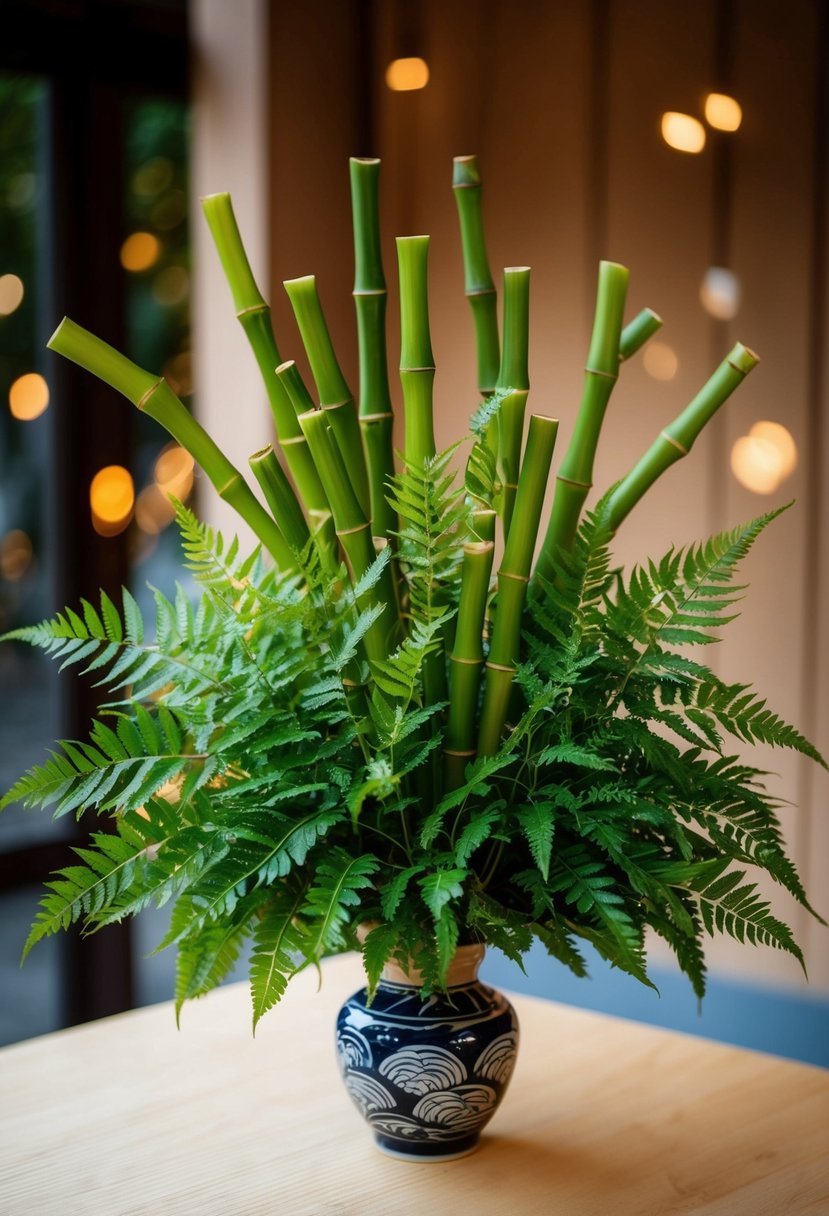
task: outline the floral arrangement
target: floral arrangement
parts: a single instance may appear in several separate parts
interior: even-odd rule
[[[552,957],[583,976],[582,943],[647,985],[647,929],[666,940],[700,998],[705,991],[704,937],[719,932],[802,956],[789,928],[775,916],[749,876],[762,869],[809,909],[761,772],[733,753],[725,739],[793,748],[824,764],[816,749],[743,684],[726,684],[692,653],[733,617],[737,565],[778,511],[625,572],[612,565],[614,533],[656,478],[690,450],[699,431],[758,361],[739,343],[631,471],[585,514],[600,426],[619,371],[661,324],[650,309],[623,325],[628,271],[602,262],[582,399],[557,476],[549,527],[533,562],[558,423],[538,413],[528,419],[529,269],[505,270],[502,326],[485,246],[477,162],[466,156],[455,161],[454,184],[477,347],[479,395],[467,443],[436,453],[433,426],[433,362],[427,296],[428,237],[398,238],[404,450],[395,462],[385,336],[386,286],[380,251],[377,160],[351,160],[361,388],[356,403],[339,367],[313,277],[285,283],[315,382],[315,396],[276,348],[268,307],[251,274],[227,194],[203,204],[242,324],[264,377],[285,469],[271,446],[249,461],[266,506],[163,381],[65,319],[49,346],[100,376],[170,431],[261,542],[248,556],[176,504],[186,560],[201,588],[198,602],[157,592],[153,641],[128,590],[117,605],[106,594],[11,635],[93,675],[109,696],[86,740],[66,740],[2,799],[100,818],[102,826],[50,882],[25,948],[80,919],[88,933],[154,904],[174,904],[163,945],[178,948],[176,1007],[219,984],[249,942],[254,1025],[279,999],[292,975],[328,954],[358,947],[357,928],[371,990],[389,959],[420,968],[427,993],[441,987],[458,943],[488,942],[519,961],[537,937]]]

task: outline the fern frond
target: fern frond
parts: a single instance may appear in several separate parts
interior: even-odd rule
[[[344,930],[354,915],[354,909],[360,906],[363,891],[373,886],[372,880],[381,864],[371,855],[352,857],[340,848],[332,851],[328,859],[318,865],[303,908],[303,916],[308,920],[308,938],[306,946],[306,957],[318,961],[327,953],[342,949],[345,944]]]
[[[271,901],[264,910],[254,932],[254,946],[250,962],[250,980],[253,1011],[253,1028],[254,1034],[259,1021],[281,998],[290,979],[303,965],[305,932],[298,917],[308,893],[307,885],[300,881],[293,881],[276,888]]]

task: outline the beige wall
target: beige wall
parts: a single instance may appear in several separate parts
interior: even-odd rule
[[[393,48],[392,5],[322,0],[303,6],[272,1],[268,129],[271,174],[270,263],[278,341],[285,357],[296,357],[298,344],[279,280],[315,272],[346,373],[355,382],[347,155],[382,155],[392,366],[397,348],[393,236],[413,232],[431,233],[431,301],[439,442],[458,437],[475,402],[474,355],[450,185],[452,155],[477,151],[485,174],[486,220],[494,266],[532,265],[531,407],[560,417],[566,444],[578,399],[598,257],[622,261],[631,268],[630,313],[651,305],[665,318],[663,336],[680,358],[676,379],[659,385],[634,360],[625,370],[609,411],[595,476],[599,489],[624,473],[660,428],[683,406],[737,337],[762,354],[762,364],[686,460],[657,485],[619,537],[618,554],[629,561],[732,525],[794,496],[797,506],[768,533],[746,567],[752,590],[714,661],[723,676],[755,682],[773,707],[829,749],[829,659],[824,621],[829,600],[829,494],[823,477],[829,439],[820,426],[826,391],[815,392],[820,353],[809,325],[814,313],[814,148],[817,78],[817,0],[791,0],[784,23],[773,0],[734,0],[732,90],[745,107],[744,125],[731,139],[730,211],[714,207],[716,153],[692,157],[670,151],[658,137],[659,115],[668,108],[698,113],[722,47],[715,0],[689,5],[643,0],[523,0],[424,0],[423,43],[433,78],[421,94],[389,94],[381,77]],[[789,754],[760,755],[780,796],[801,806],[782,810],[789,838],[816,905],[829,914],[828,778]],[[798,471],[770,500],[743,490],[729,472],[731,443],[758,419],[780,420],[792,431],[801,453]],[[736,324],[713,323],[699,305],[698,286],[718,241],[725,241],[745,292]],[[710,952],[713,967],[793,986],[801,982],[796,964],[780,955],[716,942]],[[805,943],[813,986],[829,990],[829,934],[774,890],[776,905]],[[361,60],[373,63],[371,147],[353,78]],[[360,42],[357,16],[370,10],[376,15],[373,46]],[[819,552],[806,552],[810,519]],[[222,6],[199,0],[204,12]]]

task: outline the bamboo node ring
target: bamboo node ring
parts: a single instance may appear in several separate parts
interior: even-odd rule
[[[589,366],[585,366],[585,372],[588,374],[592,374],[612,380],[616,380],[618,377],[617,373],[609,372],[602,369],[594,368]]]
[[[370,527],[370,525],[367,521],[357,526],[345,529],[339,529],[335,530],[338,537],[357,533]]]
[[[263,302],[244,308],[236,314],[237,319],[241,320],[243,317],[261,312],[269,311],[269,305],[263,301]]]
[[[498,575],[499,578],[507,578],[526,584],[529,582],[529,576],[501,570]]]
[[[454,655],[449,655],[449,660],[452,662],[462,664],[464,665],[477,666],[483,663],[483,659],[481,658],[477,659],[462,657]]]
[[[486,667],[493,670],[505,672],[514,675],[517,669],[513,666],[509,666],[489,661],[486,662]]]
[[[684,456],[688,455],[688,449],[679,441],[663,430],[660,434],[660,437],[676,448]]]

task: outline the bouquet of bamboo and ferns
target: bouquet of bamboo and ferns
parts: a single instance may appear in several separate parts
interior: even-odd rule
[[[404,449],[395,457],[385,335],[386,292],[378,216],[378,161],[351,161],[360,382],[356,403],[335,355],[313,276],[285,283],[314,384],[277,350],[268,306],[253,279],[227,194],[208,197],[203,206],[244,329],[263,375],[279,441],[249,460],[266,506],[162,380],[66,319],[49,346],[107,381],[170,432],[255,533],[260,545],[248,555],[176,504],[186,560],[200,587],[199,601],[155,591],[153,639],[127,589],[118,604],[105,594],[13,635],[92,675],[108,696],[86,740],[66,740],[2,800],[98,816],[99,828],[50,883],[25,948],[80,919],[87,933],[155,904],[173,906],[163,946],[177,946],[176,1006],[213,988],[249,946],[254,1023],[279,1000],[291,975],[331,953],[356,947],[358,926],[371,987],[388,959],[415,959],[430,991],[440,986],[458,943],[486,941],[519,962],[535,938],[578,975],[586,973],[580,942],[646,984],[645,931],[664,937],[700,997],[705,988],[704,938],[716,932],[801,955],[791,932],[759,894],[750,874],[762,869],[809,909],[762,774],[734,752],[753,742],[794,749],[824,763],[816,749],[743,684],[726,684],[693,654],[734,614],[736,567],[776,512],[623,573],[612,564],[612,537],[655,478],[690,450],[700,430],[757,362],[739,343],[627,476],[584,513],[602,419],[620,370],[661,324],[649,309],[623,325],[628,270],[602,262],[582,399],[556,479],[549,527],[533,564],[558,423],[540,413],[524,417],[528,398],[529,269],[505,270],[502,326],[485,247],[477,161],[456,159],[454,179],[468,294],[475,326],[480,397],[466,442],[436,453],[433,424],[433,362],[427,301],[427,236],[398,238]]]

